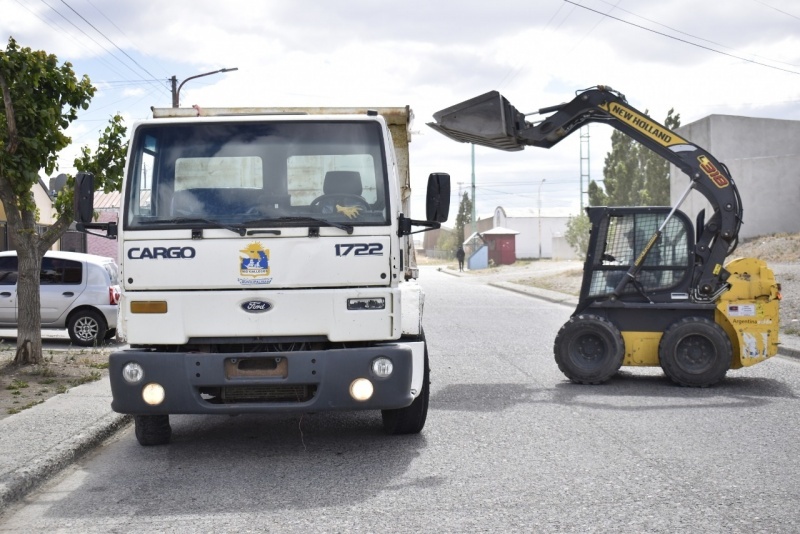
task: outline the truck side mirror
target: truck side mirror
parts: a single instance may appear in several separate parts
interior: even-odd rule
[[[79,223],[91,223],[93,218],[94,174],[83,172],[79,172],[75,179],[74,204],[74,220]]]
[[[433,173],[429,175],[428,181],[426,201],[426,220],[440,223],[447,221],[449,213],[450,197],[450,175],[446,173]]]

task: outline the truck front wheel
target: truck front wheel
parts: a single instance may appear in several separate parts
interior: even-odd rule
[[[161,445],[169,443],[171,436],[171,427],[169,423],[169,415],[134,415],[135,435],[140,445],[144,446]]]
[[[390,435],[413,434],[420,433],[424,426],[426,421],[429,403],[430,387],[430,375],[427,345],[425,343],[424,356],[424,369],[422,389],[410,406],[403,408],[382,410],[382,414],[383,426],[386,433]]]

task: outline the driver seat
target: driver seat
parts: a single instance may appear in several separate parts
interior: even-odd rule
[[[332,194],[343,194],[361,196],[363,189],[359,171],[340,171],[329,171],[325,174],[323,185],[323,194],[327,195]]]

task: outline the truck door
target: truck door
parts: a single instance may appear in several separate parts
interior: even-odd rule
[[[83,266],[81,262],[58,258],[43,257],[40,277],[41,321],[43,326],[57,322],[67,311],[84,290],[85,286],[85,277],[83,273]]]
[[[16,293],[17,271],[17,260],[16,256],[0,257],[0,325],[16,327]]]

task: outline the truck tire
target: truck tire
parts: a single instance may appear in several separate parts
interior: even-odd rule
[[[429,403],[430,387],[430,375],[427,345],[425,343],[424,356],[424,368],[422,389],[419,395],[415,399],[410,406],[403,408],[382,410],[382,419],[385,432],[390,435],[414,434],[421,433],[426,421]],[[424,334],[421,339],[424,341]]]
[[[599,384],[606,381],[619,371],[624,357],[624,341],[618,328],[608,320],[599,316],[588,314],[582,314],[573,317],[561,327],[556,337],[554,345],[555,360],[560,370],[573,382],[583,384]]]
[[[677,321],[666,330],[659,344],[659,359],[662,370],[673,382],[686,387],[707,387],[722,381],[730,367],[732,356],[732,346],[729,338],[721,326],[707,319],[698,317],[689,317]]]
[[[99,345],[104,341],[107,329],[106,323],[104,317],[97,311],[90,309],[81,309],[76,312],[69,318],[67,326],[68,333],[71,340],[75,345],[89,347]]]
[[[134,415],[135,435],[140,445],[144,446],[161,445],[169,443],[171,436],[171,427],[169,423],[169,415]]]

